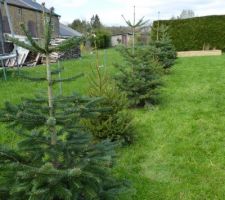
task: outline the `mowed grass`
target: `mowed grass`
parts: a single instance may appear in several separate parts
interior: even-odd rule
[[[211,57],[185,58],[179,59],[169,75],[163,78],[165,86],[161,90],[161,104],[149,111],[143,110],[135,111],[138,131],[138,140],[135,145],[123,150],[120,157],[118,171],[121,176],[131,179],[137,191],[136,196],[132,199],[139,200],[161,200],[159,199],[174,200],[178,199],[185,200],[212,200],[225,198],[225,131],[225,70],[225,56],[219,57]]]
[[[210,57],[186,58],[178,59],[176,64],[168,75],[163,78],[164,85],[161,89],[160,104],[149,109],[131,110],[135,117],[135,121],[137,128],[137,138],[134,144],[119,150],[118,155],[117,166],[114,172],[120,177],[130,179],[137,193],[133,196],[133,200],[148,200],[152,199],[157,200],[174,200],[178,199],[187,200],[224,199],[225,195],[225,104],[225,56],[219,57]],[[23,80],[17,78],[11,73],[7,82],[0,80],[0,107],[2,107],[4,101],[19,102],[21,97],[26,96],[31,96],[39,90],[46,89],[43,83],[33,83]],[[62,76],[67,77],[80,72],[87,74],[90,72],[90,65],[94,63],[94,55],[88,55],[80,60],[64,62],[65,70]],[[88,91],[87,75],[72,83],[63,84],[63,90],[66,95],[76,90],[84,94]],[[0,124],[0,143],[8,143],[13,145],[16,139],[5,126]],[[113,50],[109,50],[107,57],[107,70],[112,74],[116,72],[112,65],[113,62],[122,62],[120,56]],[[45,71],[44,66],[30,69],[23,69],[22,73],[26,73],[33,75],[44,74]],[[103,51],[99,53],[103,56]]]

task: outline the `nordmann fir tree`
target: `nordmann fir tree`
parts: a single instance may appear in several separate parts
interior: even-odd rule
[[[148,60],[150,56],[151,57],[156,61],[160,63],[163,67],[166,70],[172,67],[175,63],[177,57],[176,52],[175,46],[173,45],[168,33],[168,27],[163,25],[162,24],[159,28],[158,33],[158,39],[156,38],[155,33],[156,31],[153,30],[152,33],[152,40],[148,48],[149,53]]]
[[[52,20],[53,8],[49,14],[44,13],[44,41],[41,45],[34,41],[29,33],[23,25],[22,27],[30,44],[27,44],[11,38],[14,43],[31,51],[44,54],[46,57],[46,63],[47,77],[33,78],[28,78],[37,81],[47,81],[48,89],[47,99],[44,95],[38,95],[33,99],[23,99],[23,102],[18,105],[6,103],[4,108],[0,112],[0,121],[6,123],[21,135],[20,139],[13,148],[3,145],[0,146],[0,200],[64,200],[96,200],[115,199],[119,193],[126,189],[126,183],[116,180],[111,174],[111,167],[113,163],[114,151],[113,152],[114,144],[108,141],[104,141],[100,143],[94,143],[90,134],[86,133],[80,124],[80,119],[95,117],[101,110],[94,108],[99,99],[95,98],[82,97],[77,94],[69,96],[56,96],[53,92],[53,87],[56,83],[75,80],[77,77],[65,79],[56,79],[54,75],[58,73],[62,69],[51,69],[49,58],[50,52],[57,52],[74,46],[78,44],[77,40],[72,38],[55,47],[50,46],[52,31]]]
[[[130,20],[126,20],[126,19],[123,14],[122,16],[127,25],[132,29],[132,33],[133,37],[132,38],[132,52],[134,55],[135,51],[135,34],[137,29],[141,29],[144,25],[148,23],[148,21],[144,21],[144,17],[143,16],[140,20],[139,19],[137,23],[136,20],[136,8],[134,5],[133,20],[133,24]]]
[[[161,72],[162,66],[160,65],[151,58],[148,61],[145,56],[148,55],[148,49],[140,47],[136,48],[134,52],[131,48],[120,47],[119,50],[124,59],[124,64],[115,64],[119,71],[115,77],[117,86],[121,91],[126,93],[129,103],[131,107],[140,107],[149,106],[158,103],[159,87],[161,84]]]
[[[116,82],[118,87],[121,91],[126,93],[131,107],[141,107],[148,106],[154,104],[158,101],[158,88],[161,84],[160,78],[160,74],[159,72],[161,67],[151,58],[149,61],[143,60],[143,54],[147,55],[146,54],[147,49],[140,47],[135,47],[135,35],[136,29],[140,29],[149,21],[144,21],[144,17],[142,18],[136,23],[135,6],[134,7],[134,19],[132,24],[128,19],[127,21],[123,15],[122,16],[124,19],[128,26],[132,28],[133,36],[133,42],[132,49],[121,46],[119,50],[124,58],[125,64],[116,64],[117,68],[119,69],[120,73],[115,77],[117,81]]]

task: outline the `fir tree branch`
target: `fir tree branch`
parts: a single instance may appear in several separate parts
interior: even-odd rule
[[[61,68],[55,69],[57,70],[52,70],[51,73],[53,75],[61,73],[64,69],[62,66]]]
[[[55,84],[61,82],[68,82],[73,81],[85,75],[82,73],[80,74],[79,74],[76,76],[69,78],[62,79],[56,80],[52,80],[52,84]]]
[[[21,75],[18,76],[26,80],[35,81],[33,82],[46,81],[47,80],[46,77],[31,77],[19,74]]]
[[[35,53],[39,53],[39,50],[36,49],[32,46],[24,42],[19,40],[19,39],[8,36],[6,36],[6,39],[11,42],[17,45],[18,46],[22,47],[22,48],[30,50],[30,51]]]
[[[34,48],[40,53],[46,53],[46,50],[39,46],[36,41],[35,41],[30,33],[26,28],[24,24],[21,24],[21,27],[28,40],[32,46]]]
[[[72,37],[72,38],[66,40],[59,44],[58,46],[49,48],[49,52],[64,52],[71,48],[75,48],[76,47],[80,44],[83,39],[83,38]]]

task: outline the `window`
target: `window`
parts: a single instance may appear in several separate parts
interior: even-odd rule
[[[21,16],[22,14],[22,8],[18,8],[18,15]]]
[[[8,19],[6,16],[3,16],[3,33],[11,33]]]
[[[28,23],[28,29],[29,33],[33,36],[31,37],[37,37],[37,32],[35,23],[31,20],[29,20]]]
[[[55,23],[53,17],[52,18],[51,24],[52,28],[52,31],[55,32]],[[48,15],[46,18],[46,22],[48,23],[50,19],[50,17]]]
[[[0,10],[0,35],[2,33],[3,29],[3,18],[1,8]]]

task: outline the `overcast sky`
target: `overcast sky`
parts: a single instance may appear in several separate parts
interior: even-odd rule
[[[55,7],[56,13],[61,15],[61,22],[67,23],[71,23],[75,19],[79,18],[80,19],[90,20],[91,16],[94,14],[98,14],[102,23],[106,25],[125,25],[124,21],[121,16],[122,13],[129,20],[132,16],[133,10],[133,6],[136,5],[136,11],[137,19],[143,16],[147,19],[151,21],[158,19],[158,12],[160,12],[160,19],[168,19],[174,16],[178,16],[183,9],[190,9],[194,11],[197,16],[209,15],[220,14],[225,14],[225,0],[36,0],[40,3],[45,1],[47,7]]]

